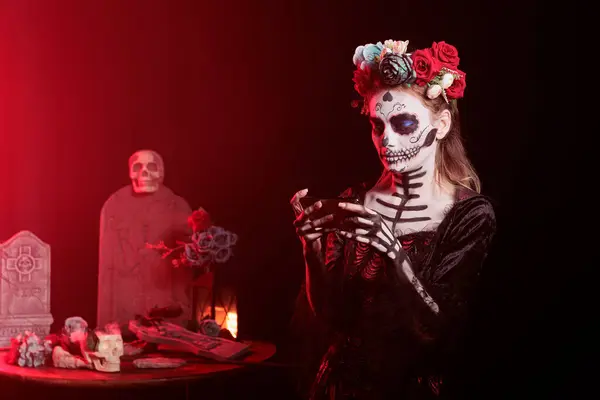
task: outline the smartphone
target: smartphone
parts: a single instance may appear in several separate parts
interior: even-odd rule
[[[311,214],[311,220],[315,220],[323,217],[332,213],[335,217],[333,223],[338,223],[342,221],[347,217],[353,215],[354,213],[339,208],[338,204],[344,202],[358,204],[358,200],[351,198],[322,198],[306,196],[307,197],[300,198],[300,203],[304,209],[305,209],[312,205],[318,201],[321,201],[322,207]]]

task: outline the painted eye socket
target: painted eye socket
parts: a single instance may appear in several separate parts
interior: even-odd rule
[[[390,119],[390,123],[392,127],[395,132],[401,135],[408,135],[416,131],[418,127],[418,122],[417,118],[413,115],[405,114],[402,114],[395,116]]]

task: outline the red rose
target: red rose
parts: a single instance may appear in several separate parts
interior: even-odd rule
[[[369,68],[363,70],[359,68],[354,71],[354,75],[353,80],[355,84],[354,87],[359,94],[364,97],[368,96],[378,85],[378,78],[376,74]]]
[[[200,208],[193,212],[188,218],[188,224],[193,231],[196,232],[203,231],[207,229],[211,226],[211,222],[209,214],[202,208]]]
[[[455,70],[458,66],[460,60],[457,49],[453,46],[443,41],[438,43],[434,42],[432,46],[433,55],[443,64],[448,67]]]
[[[454,99],[458,99],[463,97],[466,84],[466,74],[461,71],[457,71],[461,77],[457,79],[455,78],[452,85],[446,90],[446,94],[448,98]]]
[[[355,84],[354,87],[357,92],[362,96],[365,96],[368,92],[370,88],[370,83],[368,75],[365,71],[359,68],[354,71],[354,75],[353,80]]]
[[[421,86],[423,86],[430,82],[439,72],[441,68],[438,60],[434,57],[432,49],[426,49],[424,50],[418,50],[413,53],[411,57],[413,62],[413,67],[416,73],[417,77],[416,83]]]

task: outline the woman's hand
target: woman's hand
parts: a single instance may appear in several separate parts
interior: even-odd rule
[[[403,250],[399,242],[395,237],[390,229],[384,222],[380,215],[376,212],[362,205],[349,203],[340,203],[339,207],[351,215],[345,219],[340,231],[342,235],[349,239],[353,239],[359,242],[368,244],[389,257],[393,260],[401,260],[403,257]]]
[[[331,231],[331,229],[325,229],[323,226],[334,219],[332,214],[316,219],[311,219],[310,215],[322,207],[322,202],[318,201],[305,209],[301,206],[300,199],[308,194],[308,188],[295,193],[290,202],[293,208],[296,218],[294,225],[296,228],[296,232],[303,244],[306,252],[308,250],[315,252],[321,252],[321,238],[323,234]]]

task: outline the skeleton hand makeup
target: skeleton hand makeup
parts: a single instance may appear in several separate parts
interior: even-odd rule
[[[317,239],[320,239],[324,233],[331,231],[331,229],[324,229],[324,226],[333,219],[332,215],[313,220],[310,218],[311,214],[322,207],[322,203],[318,201],[304,210],[299,200],[308,194],[308,189],[303,189],[295,194],[290,201],[296,217],[294,224],[297,234],[304,245],[313,244],[318,247],[318,243]]]
[[[383,221],[382,217],[376,212],[361,205],[349,203],[340,203],[340,208],[357,214],[356,215],[345,219],[343,229],[340,233],[344,236],[362,243],[368,244],[386,255],[393,260],[399,259],[403,258],[403,251],[399,242],[390,229]]]
[[[419,97],[411,92],[396,88],[397,89],[384,90],[372,96],[369,102],[370,119],[372,126],[372,139],[384,166],[388,171],[400,173],[410,171],[422,166],[427,159],[434,156],[437,146],[436,140],[437,129],[435,129],[430,110],[425,107]]]
[[[295,193],[291,200],[290,199],[290,203],[293,209],[295,216],[298,217],[301,215],[304,210],[300,202],[300,199],[306,196],[308,192],[308,189],[304,189]]]
[[[325,229],[325,226],[333,220],[334,216],[330,214],[320,218],[313,220],[310,218],[311,214],[323,207],[321,201],[317,201],[316,203],[306,208],[297,218],[294,222],[294,226],[296,227],[296,232],[303,242],[307,244],[319,239],[324,233],[332,231],[332,229]]]

